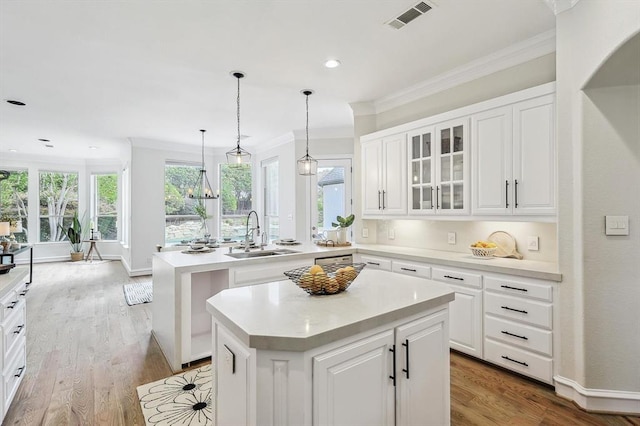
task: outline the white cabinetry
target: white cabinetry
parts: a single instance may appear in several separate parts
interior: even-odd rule
[[[379,269],[388,271],[392,271],[392,263],[391,259],[375,256],[359,254],[354,254],[353,258],[354,262],[366,264],[368,269]]]
[[[407,323],[314,357],[313,364],[314,390],[314,425],[410,425],[421,424],[427,418],[431,424],[443,425],[449,423],[449,362],[447,332],[447,311],[443,310]]]
[[[485,360],[548,383],[553,383],[553,285],[544,281],[503,276],[485,276]]]
[[[284,274],[285,271],[307,266],[311,266],[313,261],[310,259],[303,260],[275,261],[269,264],[249,265],[231,268],[229,270],[229,288],[239,287],[249,285],[253,285],[275,281],[286,280],[287,278]]]
[[[363,216],[398,215],[405,215],[407,211],[406,179],[407,175],[406,162],[406,143],[405,134],[399,134],[383,138],[362,142],[363,198]]]
[[[556,176],[554,108],[555,97],[552,93],[524,101],[474,114],[472,119],[473,195],[472,214],[477,215],[555,215],[555,194]]]

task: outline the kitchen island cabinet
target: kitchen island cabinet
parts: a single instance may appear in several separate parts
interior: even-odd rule
[[[225,290],[207,300],[207,309],[212,316],[214,411],[218,425],[315,425],[352,424],[356,419],[369,425],[415,424],[431,418],[439,424],[449,424],[449,387],[448,306],[455,294],[441,283],[431,282],[426,286],[423,279],[365,268],[345,292],[329,296],[310,296],[289,280]]]

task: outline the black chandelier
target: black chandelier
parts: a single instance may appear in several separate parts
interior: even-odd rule
[[[240,147],[240,141],[241,137],[240,130],[240,79],[246,76],[245,74],[239,71],[234,71],[230,74],[237,79],[237,142],[236,147],[227,152],[226,151],[227,163],[232,164],[238,164],[249,163],[251,159],[251,154],[247,151]]]
[[[208,199],[219,199],[219,194],[214,195],[206,174],[205,164],[204,147],[204,135],[207,130],[201,129],[200,131],[202,135],[202,160],[201,167],[198,178],[194,187],[188,189],[188,198],[205,200]]]

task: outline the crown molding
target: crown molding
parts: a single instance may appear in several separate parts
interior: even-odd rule
[[[354,116],[359,116],[374,115],[376,114],[376,110],[374,102],[368,101],[370,102],[355,102],[349,104],[352,110]]]
[[[554,13],[556,15],[575,6],[579,0],[543,0],[547,5]]]
[[[456,86],[520,64],[554,52],[556,48],[556,37],[555,29],[537,35],[522,42],[496,52],[430,79],[373,101],[373,108],[375,115]],[[355,115],[367,115],[371,113],[358,114],[357,111],[366,111],[366,103],[351,104]]]

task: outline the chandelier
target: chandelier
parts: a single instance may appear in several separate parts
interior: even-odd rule
[[[204,149],[204,135],[207,130],[201,129],[200,131],[202,135],[202,159],[201,168],[199,172],[198,178],[194,187],[188,189],[188,198],[204,200],[209,199],[219,199],[219,194],[214,195],[206,174],[205,164]]]
[[[227,163],[232,164],[238,164],[249,163],[251,159],[251,154],[247,151],[240,147],[240,141],[241,137],[240,130],[240,79],[246,75],[239,71],[234,71],[230,74],[237,79],[237,142],[236,147],[227,152],[226,151]]]

